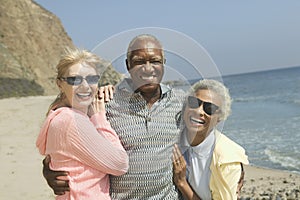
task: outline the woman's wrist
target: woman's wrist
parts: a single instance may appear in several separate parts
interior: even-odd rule
[[[186,179],[178,181],[177,181],[176,185],[178,188],[178,189],[182,190],[180,189],[184,189],[188,187],[189,187],[189,185],[187,181],[186,180]]]

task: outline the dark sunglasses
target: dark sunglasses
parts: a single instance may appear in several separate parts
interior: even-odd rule
[[[211,115],[215,113],[219,108],[218,106],[214,104],[209,102],[205,102],[193,96],[188,96],[188,106],[193,109],[198,108],[203,104],[203,109],[206,114]]]
[[[98,75],[91,75],[84,77],[80,76],[64,77],[58,78],[61,80],[65,81],[70,85],[79,85],[84,81],[82,80],[86,80],[89,85],[94,84],[98,84],[98,82],[100,78],[100,76]]]

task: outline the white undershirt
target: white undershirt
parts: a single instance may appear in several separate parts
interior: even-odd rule
[[[185,158],[187,162],[187,179],[193,189],[198,195],[202,200],[211,200],[211,192],[209,186],[210,174],[211,176],[210,166],[215,139],[215,135],[212,131],[208,136],[203,142],[196,146],[189,146],[186,153],[185,154]],[[186,144],[186,140],[184,143]]]

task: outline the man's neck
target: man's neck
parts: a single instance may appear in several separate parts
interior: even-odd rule
[[[145,93],[141,92],[141,94],[146,101],[149,108],[151,108],[154,103],[160,99],[161,95],[161,89],[160,86],[157,90],[151,93]]]

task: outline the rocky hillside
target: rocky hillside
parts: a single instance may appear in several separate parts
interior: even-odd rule
[[[67,34],[62,25],[60,19],[31,0],[0,0],[0,89],[0,98],[4,98],[14,96],[41,95],[52,95],[57,94],[57,89],[55,83],[55,67],[65,47],[74,47],[72,40]],[[101,82],[115,84],[121,77],[113,68],[113,67],[105,62],[102,67],[109,65],[102,77]]]

